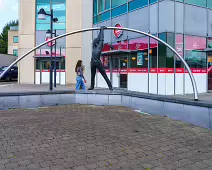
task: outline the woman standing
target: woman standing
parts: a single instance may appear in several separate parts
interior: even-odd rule
[[[82,61],[83,60],[78,60],[77,65],[76,63],[75,71],[77,75],[76,80],[76,90],[80,90],[80,88],[81,86],[83,90],[87,90],[86,89],[85,85],[86,81],[83,74]]]

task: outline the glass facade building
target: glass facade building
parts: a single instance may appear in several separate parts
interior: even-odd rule
[[[212,30],[211,26],[212,20],[212,0],[136,0],[93,0],[93,27],[106,26],[114,27],[118,23],[121,27],[137,29],[149,33],[158,37],[166,42],[174,48],[183,57],[190,67],[195,77],[198,87],[198,92],[205,92],[212,89],[212,84],[210,68],[212,64],[210,51],[211,45]],[[113,85],[119,87],[125,82],[123,88],[127,88],[130,90],[134,90],[138,89],[140,91],[161,94],[177,94],[192,93],[192,89],[187,71],[179,59],[175,57],[173,53],[164,45],[146,37],[138,34],[124,31],[120,37],[116,37],[113,31],[106,31],[105,40],[104,56],[102,59],[105,67],[108,71],[116,65],[119,69],[118,80],[115,80],[115,74],[108,74],[113,81]],[[112,52],[108,44],[112,44],[117,52]],[[135,78],[141,80],[139,84],[132,82]],[[126,68],[123,69],[122,57],[124,58]],[[100,82],[98,86],[105,86],[105,84]],[[98,36],[96,31],[93,37]],[[124,75],[122,75],[122,70]]]
[[[47,30],[50,30],[50,16],[46,16],[46,20],[39,20],[38,18],[38,14],[37,14],[42,7],[49,15],[51,13],[51,9],[53,9],[54,18],[58,18],[58,21],[55,23],[53,23],[53,33],[57,32],[56,33],[56,35],[58,35],[64,34],[66,31],[66,0],[36,0],[36,19],[35,17],[36,23],[36,45],[38,45],[43,42],[49,40],[50,37],[46,37],[46,34]],[[36,65],[36,84],[40,84],[47,83],[49,82],[50,60],[50,49],[51,43],[50,43],[46,45],[37,50],[36,51],[35,59]],[[53,61],[52,65],[54,68],[54,62],[56,62],[57,85],[58,84],[65,84],[65,63],[66,43],[66,39],[62,38],[53,43],[53,50],[52,54],[54,58]],[[56,36],[54,33],[52,37]]]

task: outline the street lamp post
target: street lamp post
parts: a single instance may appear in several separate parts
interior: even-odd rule
[[[56,39],[55,41],[55,46],[54,44],[55,50],[54,48],[55,54],[54,67],[54,87],[56,87]],[[47,30],[46,35],[47,37],[50,36],[51,32],[51,30]],[[57,35],[56,34],[56,30],[55,28],[54,33],[51,34],[54,34],[55,38]]]
[[[46,16],[50,16],[51,17],[50,22],[50,26],[51,36],[50,34],[51,39],[53,38],[52,35],[53,26],[53,22],[57,22],[58,20],[57,18],[53,18],[53,9],[51,9],[51,13],[49,14],[47,14],[43,8],[41,8],[38,13],[38,19],[41,20],[46,20]],[[52,43],[51,41],[50,51],[51,55],[50,53],[50,83],[49,85],[50,87],[49,88],[51,92],[53,88],[53,78],[52,74],[53,76],[52,65]]]

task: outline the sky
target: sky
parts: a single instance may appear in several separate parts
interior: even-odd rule
[[[18,19],[18,1],[20,0],[0,0],[0,32],[1,34],[2,30],[6,23],[7,23],[11,20],[15,20]]]

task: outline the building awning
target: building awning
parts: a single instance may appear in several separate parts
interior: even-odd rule
[[[205,48],[204,51],[207,52],[212,52],[212,48]]]
[[[194,50],[192,51],[203,52],[212,52],[212,48],[204,48],[206,49]]]
[[[40,58],[38,59],[43,58],[50,58],[52,56],[48,55],[37,55],[33,57],[36,58]],[[52,58],[58,58],[56,59],[65,58],[65,56],[60,56],[62,55],[54,56],[53,54]]]
[[[111,51],[106,51],[101,53],[102,56],[111,56],[116,55],[127,54],[136,53],[140,51],[134,50],[113,50]]]

